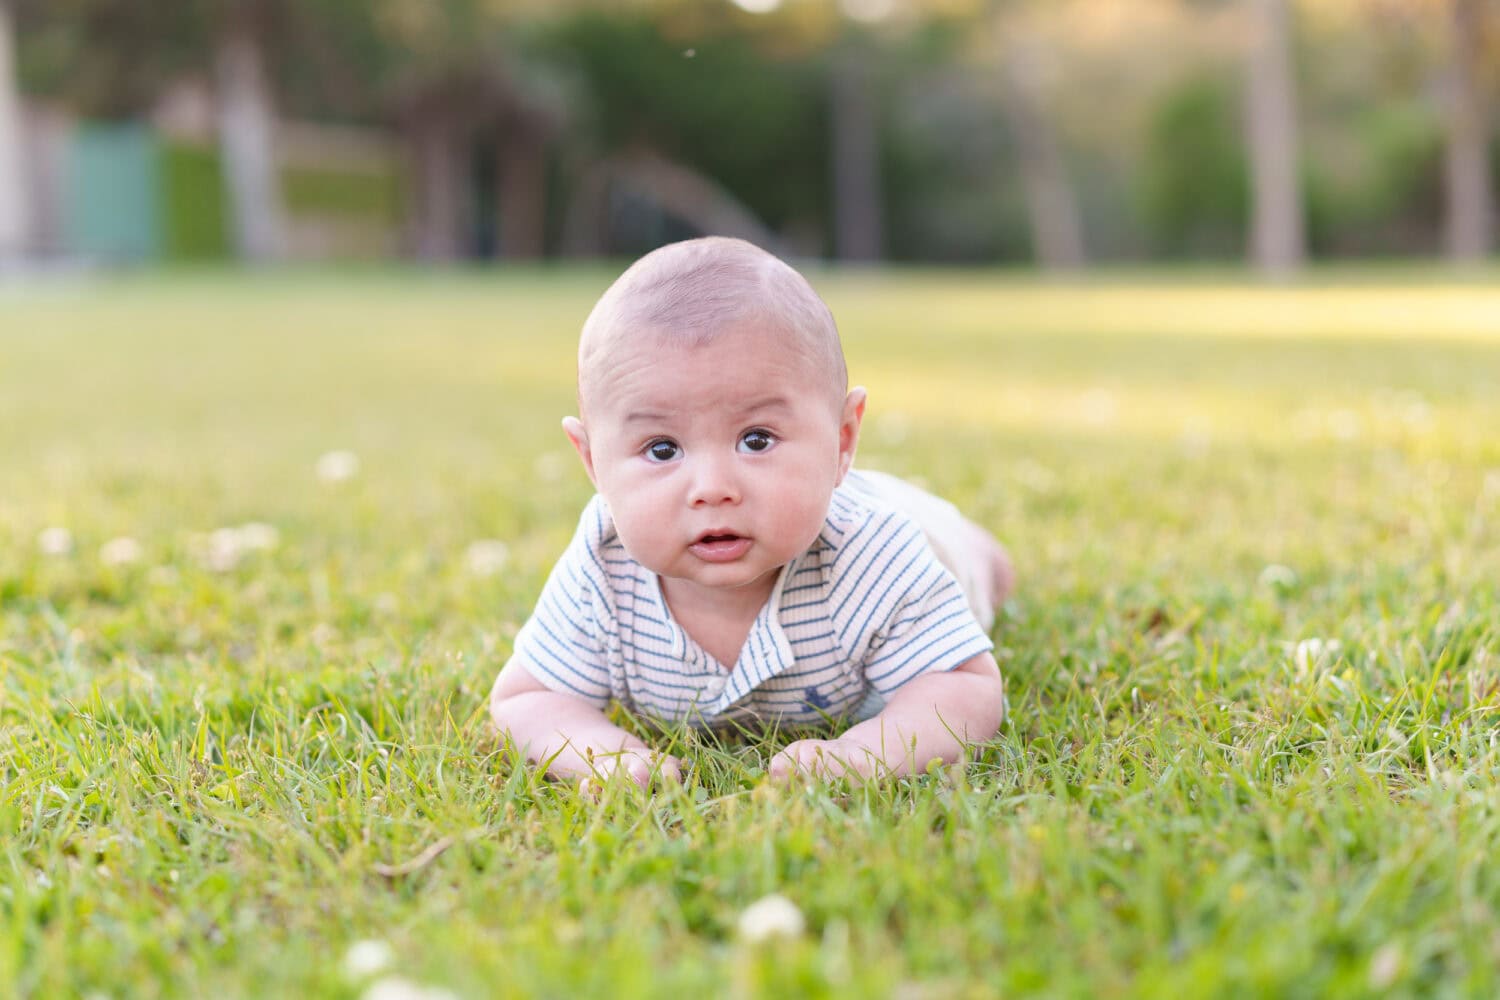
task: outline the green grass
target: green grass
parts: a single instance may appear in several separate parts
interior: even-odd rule
[[[597,804],[512,765],[488,733],[482,700],[588,492],[556,423],[569,411],[575,330],[608,276],[602,271],[488,275],[174,276],[6,292],[0,300],[0,996],[360,996],[375,978],[344,971],[346,949],[361,938],[389,944],[392,974],[462,996],[900,996],[1494,995],[1500,988],[1500,749],[1500,295],[1482,283],[1384,271],[1273,291],[1205,277],[1049,286],[1010,276],[917,274],[814,275],[842,322],[852,375],[872,392],[861,462],[922,479],[998,533],[1014,550],[1023,586],[996,633],[1013,716],[971,765],[873,789],[770,789],[760,774],[776,742],[664,739],[698,762],[688,786],[650,798],[616,786]],[[794,899],[808,919],[801,939],[755,947],[736,938],[738,914],[771,891]],[[249,522],[273,525],[280,545],[211,567],[209,533]],[[466,569],[466,547],[488,537],[509,545],[505,572],[481,577]],[[319,455],[341,447],[360,456],[359,476],[331,485],[313,475]],[[140,543],[139,561],[106,565],[100,546],[123,535]],[[72,555],[44,556],[36,536],[50,526],[72,532]]]

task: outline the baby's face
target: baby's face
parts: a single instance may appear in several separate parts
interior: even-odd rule
[[[584,423],[569,422],[568,429],[593,481],[608,504],[623,545],[632,556],[682,594],[685,588],[743,589],[748,600],[762,601],[770,592],[778,569],[811,545],[821,529],[833,491],[852,461],[864,396],[859,389],[843,401],[834,397],[829,378],[791,336],[737,328],[695,347],[646,335],[611,353],[608,371],[592,381]]]

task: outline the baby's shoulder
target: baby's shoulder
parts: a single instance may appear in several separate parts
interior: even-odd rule
[[[641,568],[628,554],[621,543],[607,504],[597,493],[584,508],[570,543],[558,561],[557,570],[565,573],[574,588],[588,592],[601,608],[613,606],[613,594],[621,589],[635,590],[638,586]]]
[[[920,539],[920,529],[909,515],[888,501],[878,490],[874,480],[867,474],[851,470],[834,493],[819,541],[830,549],[835,563],[842,564],[852,560],[859,562],[892,556],[894,552],[891,546]]]
[[[819,543],[828,599],[837,607],[848,609],[868,599],[875,592],[888,593],[891,587],[904,587],[903,581],[914,578],[925,564],[930,552],[916,523],[909,515],[870,491],[862,477],[856,481],[853,472],[835,492]]]

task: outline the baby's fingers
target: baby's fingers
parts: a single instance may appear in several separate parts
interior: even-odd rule
[[[649,788],[655,780],[658,785],[664,782],[681,783],[681,762],[675,757],[651,753],[625,752],[594,758],[594,773],[583,778],[580,784],[580,791],[587,797],[596,801],[600,798],[604,788],[616,773],[622,773],[631,782],[641,788]]]
[[[789,745],[772,760],[768,773],[772,780],[789,781],[797,777],[831,780],[843,778],[862,782],[878,775],[882,765],[879,759],[863,746],[841,740],[825,740],[812,739],[797,741]]]
[[[825,774],[832,759],[828,754],[829,741],[811,739],[792,742],[772,759],[768,772],[772,781],[788,782],[799,776],[810,777],[820,773]]]
[[[653,784],[672,783],[681,784],[681,762],[673,756],[662,754],[635,755],[627,759],[625,768],[631,779],[639,786],[645,788]]]

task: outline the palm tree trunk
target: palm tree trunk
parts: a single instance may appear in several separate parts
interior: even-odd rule
[[[13,17],[9,0],[0,0],[0,266],[21,256],[27,232],[26,202],[22,150],[23,130],[20,107],[20,99],[15,70]]]
[[[1479,80],[1483,37],[1483,3],[1479,0],[1450,0],[1451,52],[1447,84],[1446,235],[1448,254],[1453,261],[1469,263],[1486,259],[1492,247],[1494,225],[1492,192],[1490,188],[1489,135],[1487,111]]]
[[[231,0],[215,56],[218,88],[220,147],[237,247],[243,260],[268,261],[280,258],[284,250],[284,225],[274,146],[275,112],[264,70],[253,0]]]
[[[1286,276],[1300,268],[1306,258],[1298,164],[1299,150],[1290,15],[1287,0],[1249,0],[1251,19],[1250,56],[1247,69],[1247,108],[1248,142],[1251,171],[1251,259],[1258,268],[1271,276]]]

